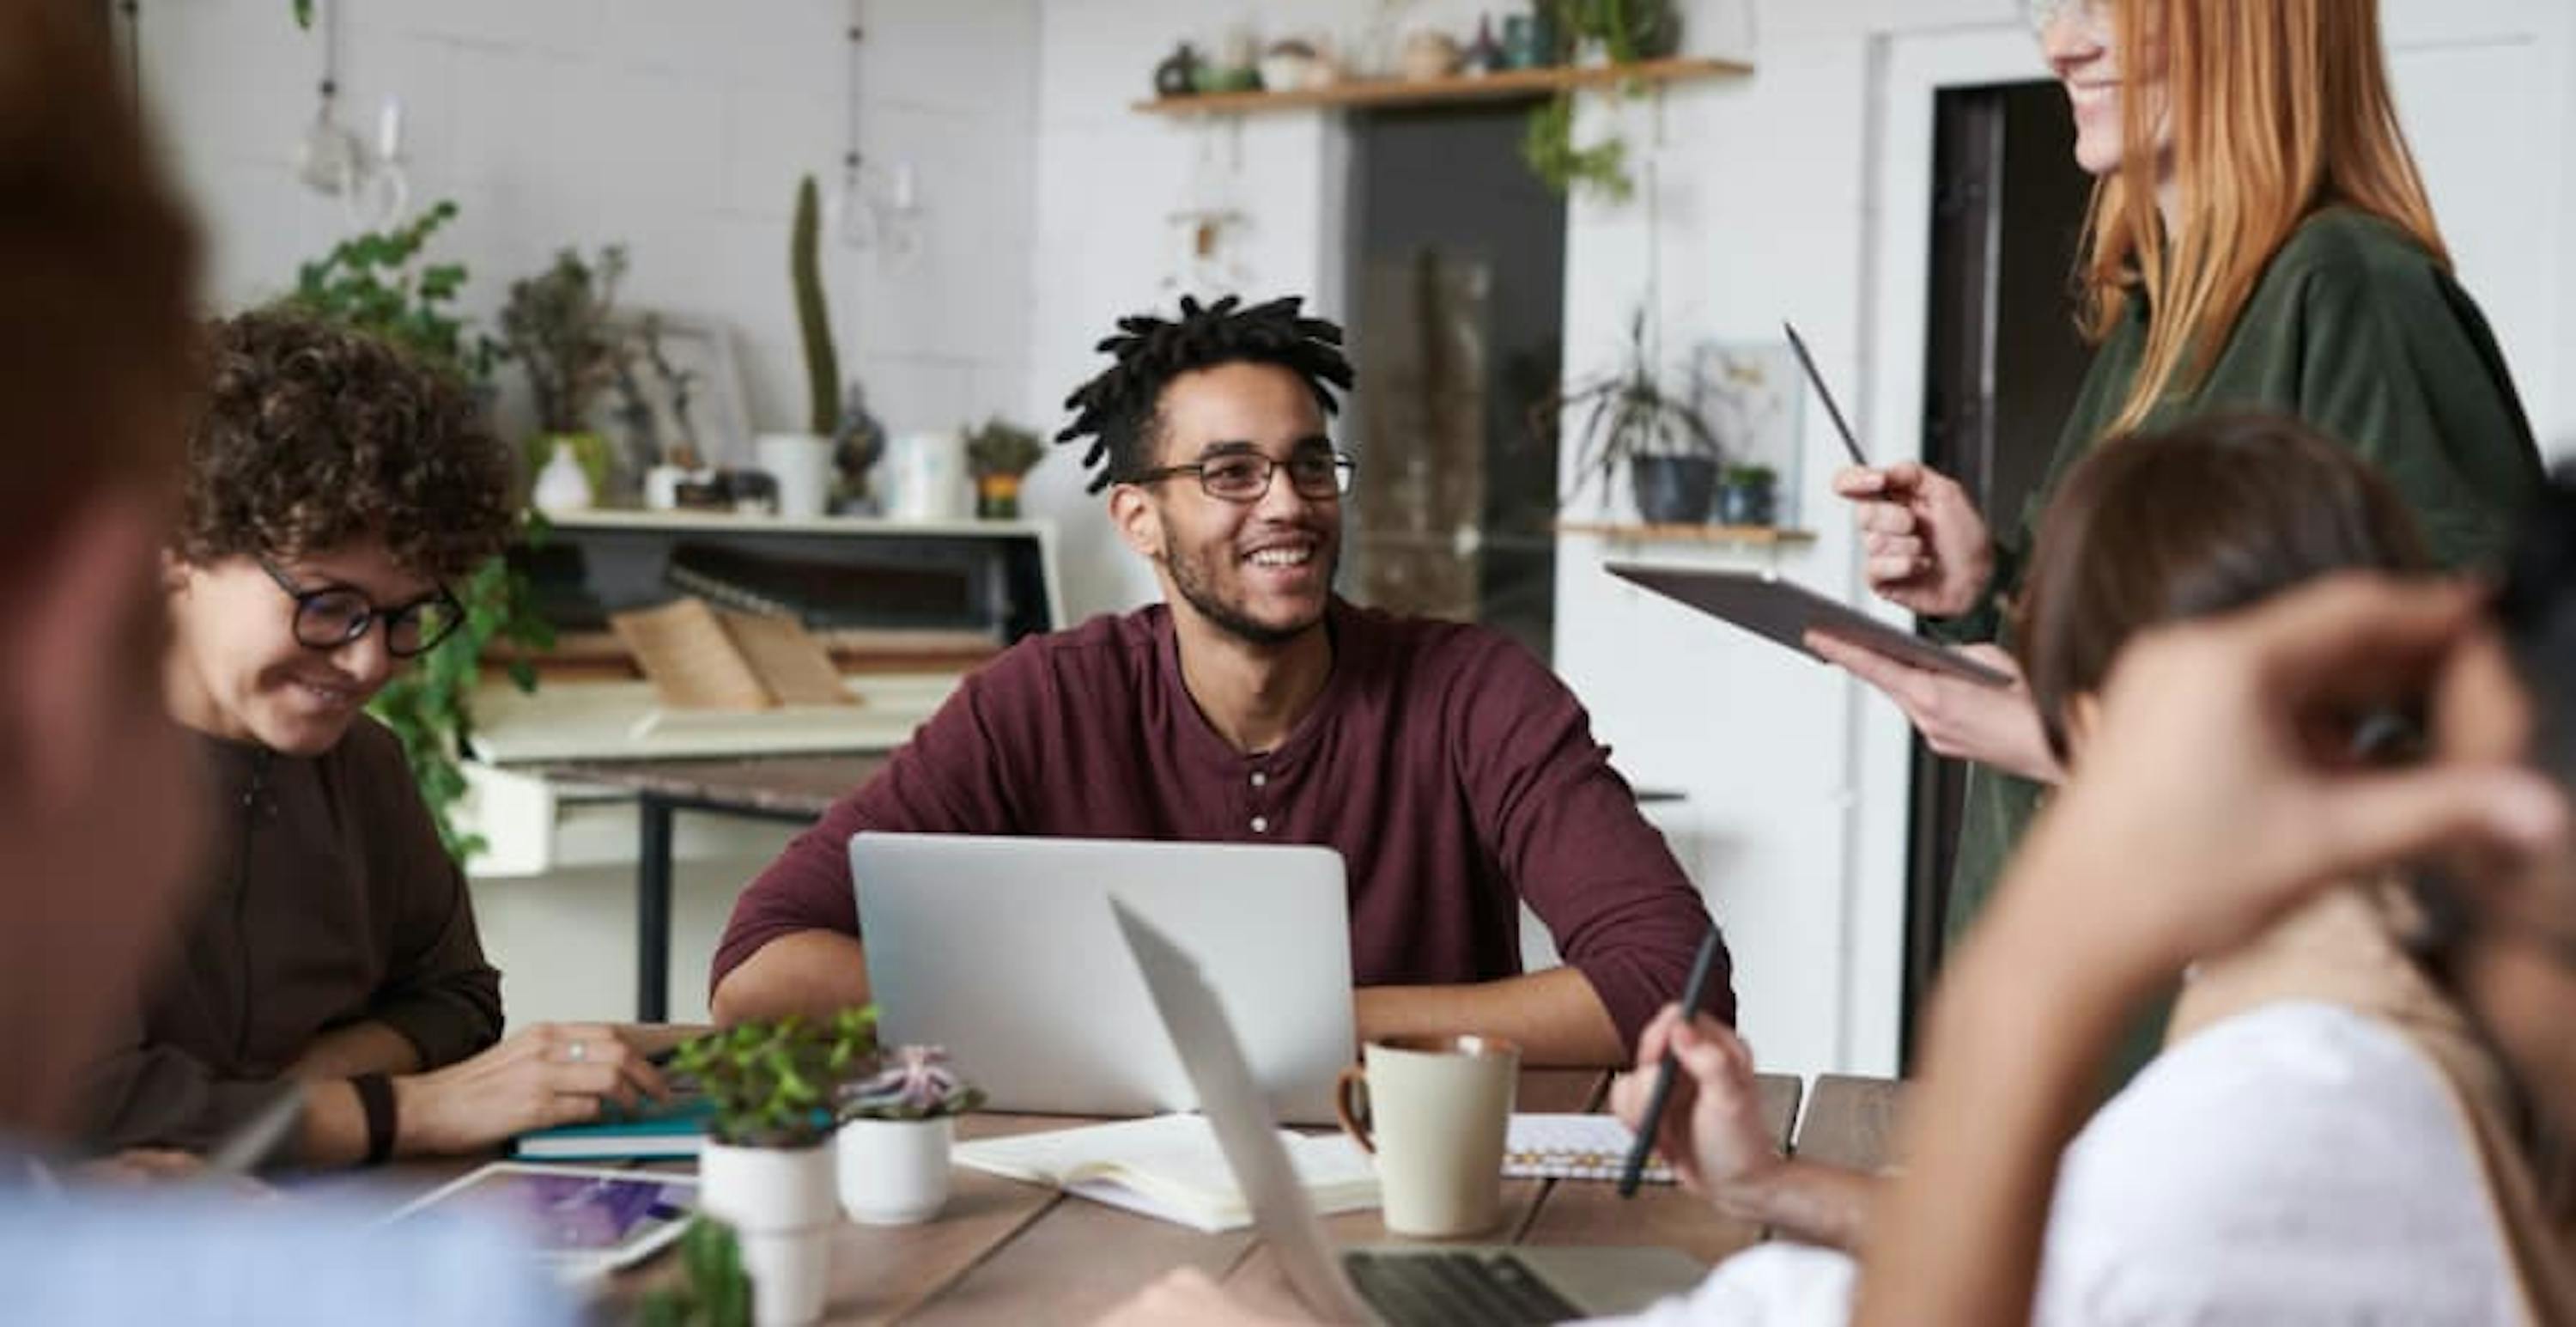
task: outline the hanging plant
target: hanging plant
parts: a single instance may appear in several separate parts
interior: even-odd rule
[[[1628,167],[1628,143],[1615,129],[1603,140],[1579,148],[1574,141],[1574,93],[1566,88],[1532,111],[1521,149],[1524,161],[1536,177],[1560,195],[1580,190],[1616,205],[1630,201],[1636,188]],[[1668,0],[1542,0],[1565,47],[1554,54],[1561,59],[1574,59],[1586,43],[1597,43],[1609,65],[1623,67],[1671,55],[1679,46],[1680,16]],[[1617,97],[1641,96],[1646,86],[1642,79],[1628,78],[1618,81]]]
[[[1522,144],[1522,157],[1535,176],[1561,196],[1580,189],[1614,204],[1627,202],[1634,195],[1634,182],[1627,168],[1627,143],[1617,134],[1587,147],[1577,148],[1573,141],[1574,102],[1571,90],[1564,90],[1533,111]]]

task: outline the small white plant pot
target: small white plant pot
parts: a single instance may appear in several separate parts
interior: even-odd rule
[[[842,1208],[853,1221],[873,1225],[903,1225],[929,1221],[944,1208],[952,1188],[951,1151],[955,1134],[953,1115],[919,1120],[854,1119],[841,1125],[836,1144],[839,1198]]]
[[[788,1149],[731,1146],[708,1140],[700,1155],[700,1192],[703,1211],[735,1228],[746,1273],[752,1285],[754,1322],[760,1327],[795,1327],[821,1319],[829,1291],[831,1238],[838,1223],[834,1190],[833,1149],[828,1145]]]

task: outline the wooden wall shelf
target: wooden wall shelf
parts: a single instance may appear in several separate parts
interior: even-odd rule
[[[1554,527],[1558,534],[1592,536],[1620,542],[1672,542],[1774,547],[1812,544],[1816,539],[1815,532],[1767,527],[1690,524],[1621,524],[1582,522],[1559,522]]]
[[[1246,114],[1314,107],[1379,108],[1545,96],[1567,88],[1613,84],[1634,80],[1656,84],[1700,78],[1749,75],[1750,63],[1721,59],[1671,58],[1630,64],[1503,71],[1483,76],[1459,76],[1427,81],[1387,80],[1351,81],[1320,89],[1274,92],[1215,93],[1153,99],[1132,104],[1137,112],[1178,117]]]

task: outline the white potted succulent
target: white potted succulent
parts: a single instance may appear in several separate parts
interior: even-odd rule
[[[837,1107],[842,1124],[836,1143],[840,1202],[852,1221],[877,1225],[914,1224],[935,1217],[949,1198],[955,1117],[981,1105],[984,1095],[956,1074],[940,1047],[905,1045],[883,1054],[873,1075],[843,1087]]]
[[[704,1211],[734,1227],[752,1292],[754,1322],[762,1327],[791,1327],[820,1319],[828,1293],[831,1235],[838,1224],[833,1157],[834,1101],[841,1086],[873,1067],[873,1011],[852,1009],[819,1026],[797,1018],[745,1023],[686,1043],[675,1054],[674,1067],[695,1079],[712,1106],[709,1136],[700,1154],[700,1194]]]

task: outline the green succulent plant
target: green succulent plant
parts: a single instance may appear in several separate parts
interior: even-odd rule
[[[836,1124],[836,1104],[842,1089],[876,1070],[875,1009],[871,1007],[844,1009],[827,1021],[816,1024],[793,1015],[773,1021],[750,1021],[688,1041],[674,1051],[672,1066],[696,1081],[711,1107],[709,1133],[716,1141],[733,1146],[791,1149],[818,1146],[829,1138]]]

